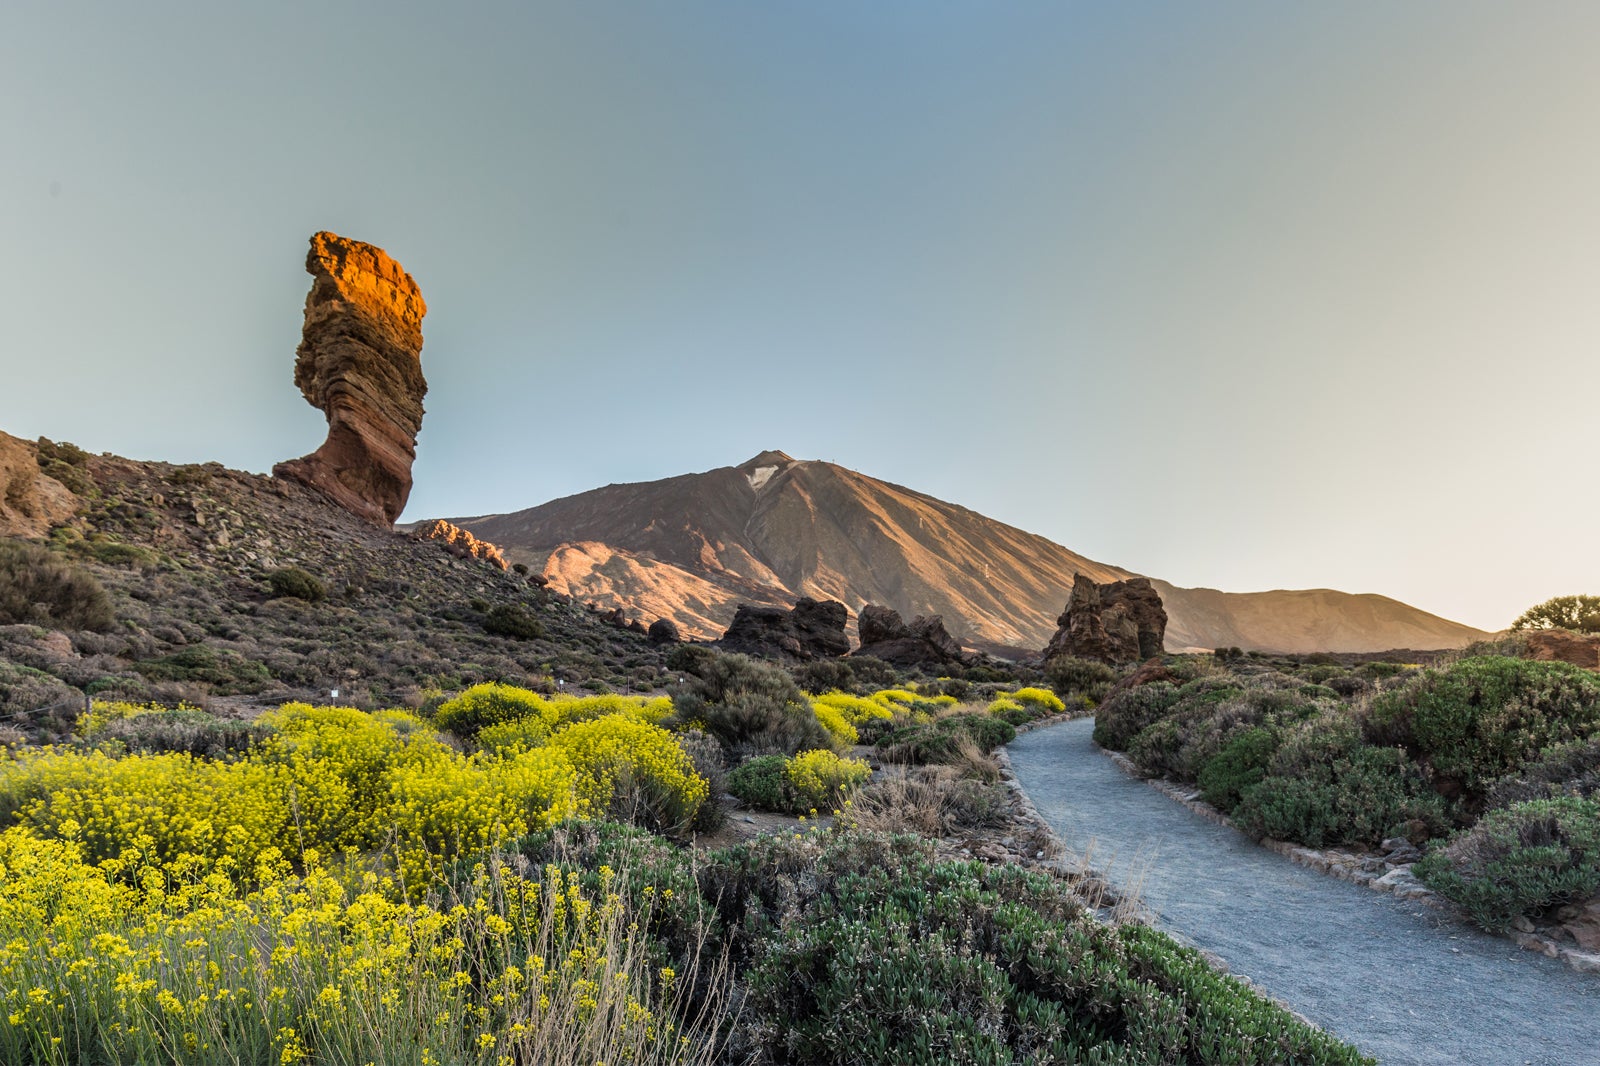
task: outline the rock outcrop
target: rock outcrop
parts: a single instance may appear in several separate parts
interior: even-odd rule
[[[41,471],[38,447],[33,443],[0,432],[0,535],[33,538],[44,537],[52,527],[68,521],[75,513],[79,501],[75,494],[59,482]]]
[[[1563,630],[1527,630],[1520,635],[1526,640],[1527,658],[1540,661],[1561,661],[1594,670],[1600,670],[1600,636],[1582,634]]]
[[[1067,607],[1058,619],[1058,631],[1043,652],[1045,662],[1060,656],[1073,656],[1114,664],[1136,661],[1162,654],[1167,618],[1160,596],[1147,578],[1135,578],[1104,584],[1097,583],[1080,573],[1076,578]]]
[[[867,605],[862,610],[858,624],[861,643],[855,654],[877,658],[898,666],[940,666],[963,661],[967,658],[960,644],[947,631],[940,615],[916,616],[908,623],[892,608],[879,605]]]
[[[657,618],[648,628],[647,634],[651,643],[659,645],[674,645],[680,643],[682,638],[678,627],[670,618]]]
[[[791,611],[776,607],[754,607],[744,604],[739,605],[732,623],[718,643],[724,650],[769,658],[786,658],[804,661],[839,657],[849,652],[849,640],[845,633],[849,610],[841,602],[800,598]]]
[[[421,541],[437,541],[451,554],[458,558],[480,560],[501,570],[508,569],[508,563],[501,551],[496,545],[479,539],[469,532],[443,519],[437,519],[421,524],[412,531],[411,538]]]
[[[411,489],[416,437],[421,426],[426,385],[420,363],[421,323],[427,309],[414,279],[381,249],[322,231],[312,236],[305,269],[315,278],[306,300],[302,340],[297,353],[295,382],[309,403],[326,413],[330,432],[322,446],[308,456],[278,464],[272,473],[317,489],[357,516],[390,527],[403,509]]]

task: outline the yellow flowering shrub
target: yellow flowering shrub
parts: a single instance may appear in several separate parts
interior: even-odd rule
[[[473,737],[484,727],[536,716],[545,717],[546,700],[528,689],[492,682],[473,686],[440,705],[434,719],[440,728],[465,738]]]
[[[595,812],[609,810],[614,817],[641,821],[652,828],[677,832],[687,829],[709,795],[709,783],[695,769],[692,761],[669,731],[626,714],[614,714],[568,726],[553,736],[549,746],[566,754],[580,777],[579,792]]]
[[[830,751],[820,749],[796,754],[784,766],[785,782],[791,791],[798,807],[825,810],[831,809],[842,803],[848,793],[865,782],[871,775],[870,765],[863,759],[842,758]]]
[[[988,704],[987,709],[989,713],[998,715],[1008,712],[1027,712],[1025,707],[1009,695],[1002,695]]]
[[[1034,687],[1025,687],[1008,694],[1009,698],[1020,704],[1052,713],[1058,713],[1065,710],[1065,703],[1051,690]]]
[[[581,697],[569,696],[557,696],[547,702],[548,721],[553,731],[574,723],[592,720],[610,715],[623,715],[654,725],[658,724],[673,713],[672,700],[667,696],[651,697],[611,694],[601,694]]]
[[[634,932],[650,922],[649,901],[628,905],[605,868],[587,891],[578,872],[549,867],[532,877],[483,866],[449,903],[408,903],[375,874],[350,884],[314,863],[299,876],[269,851],[245,884],[234,869],[185,857],[166,867],[146,867],[135,886],[116,862],[91,866],[76,840],[43,840],[16,828],[0,835],[0,1061],[8,1063],[434,1063],[443,1066],[490,1066],[537,1061],[630,1063],[651,1066],[705,1060],[702,1034],[676,1031],[669,1009],[677,974],[651,966],[648,941]]]
[[[167,713],[172,709],[159,704],[142,704],[120,701],[94,701],[89,712],[79,716],[76,728],[78,735],[91,739],[103,730],[110,723],[144,715]],[[192,710],[196,709],[181,703],[177,710]]]
[[[497,754],[508,754],[542,746],[550,737],[550,728],[543,718],[536,716],[484,727],[477,735],[476,740],[481,750]]]
[[[874,700],[837,691],[832,691],[812,698],[813,706],[821,705],[829,707],[840,713],[846,721],[858,727],[862,722],[873,719],[889,719],[893,717],[893,710],[882,703]]]
[[[827,730],[836,746],[842,748],[849,747],[859,743],[860,737],[857,729],[844,715],[840,710],[827,704],[813,701],[812,706],[813,712],[820,724]]]

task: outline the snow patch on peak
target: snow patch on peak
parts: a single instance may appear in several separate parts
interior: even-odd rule
[[[780,467],[774,465],[759,466],[746,475],[753,490],[759,491],[768,482]]]

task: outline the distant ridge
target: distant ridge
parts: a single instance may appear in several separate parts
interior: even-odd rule
[[[951,503],[826,462],[797,460],[771,449],[735,466],[642,483],[611,485],[512,513],[450,519],[548,577],[552,587],[580,599],[674,620],[688,636],[720,636],[739,603],[787,605],[800,595],[842,600],[854,614],[867,602],[888,605],[906,615],[940,613],[953,634],[971,648],[1040,650],[1050,639],[1077,572],[1103,582],[1134,576],[1132,571],[1091,560],[1049,540]],[[1235,593],[1183,588],[1157,581],[1170,616],[1166,644],[1173,650],[1227,646],[1294,653],[1456,648],[1486,634],[1383,597],[1322,590]]]

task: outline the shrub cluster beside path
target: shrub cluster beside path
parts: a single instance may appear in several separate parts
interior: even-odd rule
[[[1082,852],[1093,841],[1094,857],[1121,891],[1139,891],[1157,926],[1221,957],[1233,970],[1301,1014],[1385,1064],[1559,1066],[1600,1062],[1600,981],[1457,922],[1420,903],[1397,900],[1310,871],[1256,845],[1237,831],[1210,822],[1125,774],[1092,743],[1093,720],[1079,719],[1019,736],[1009,749],[1015,773],[1030,798],[1071,850]]]

